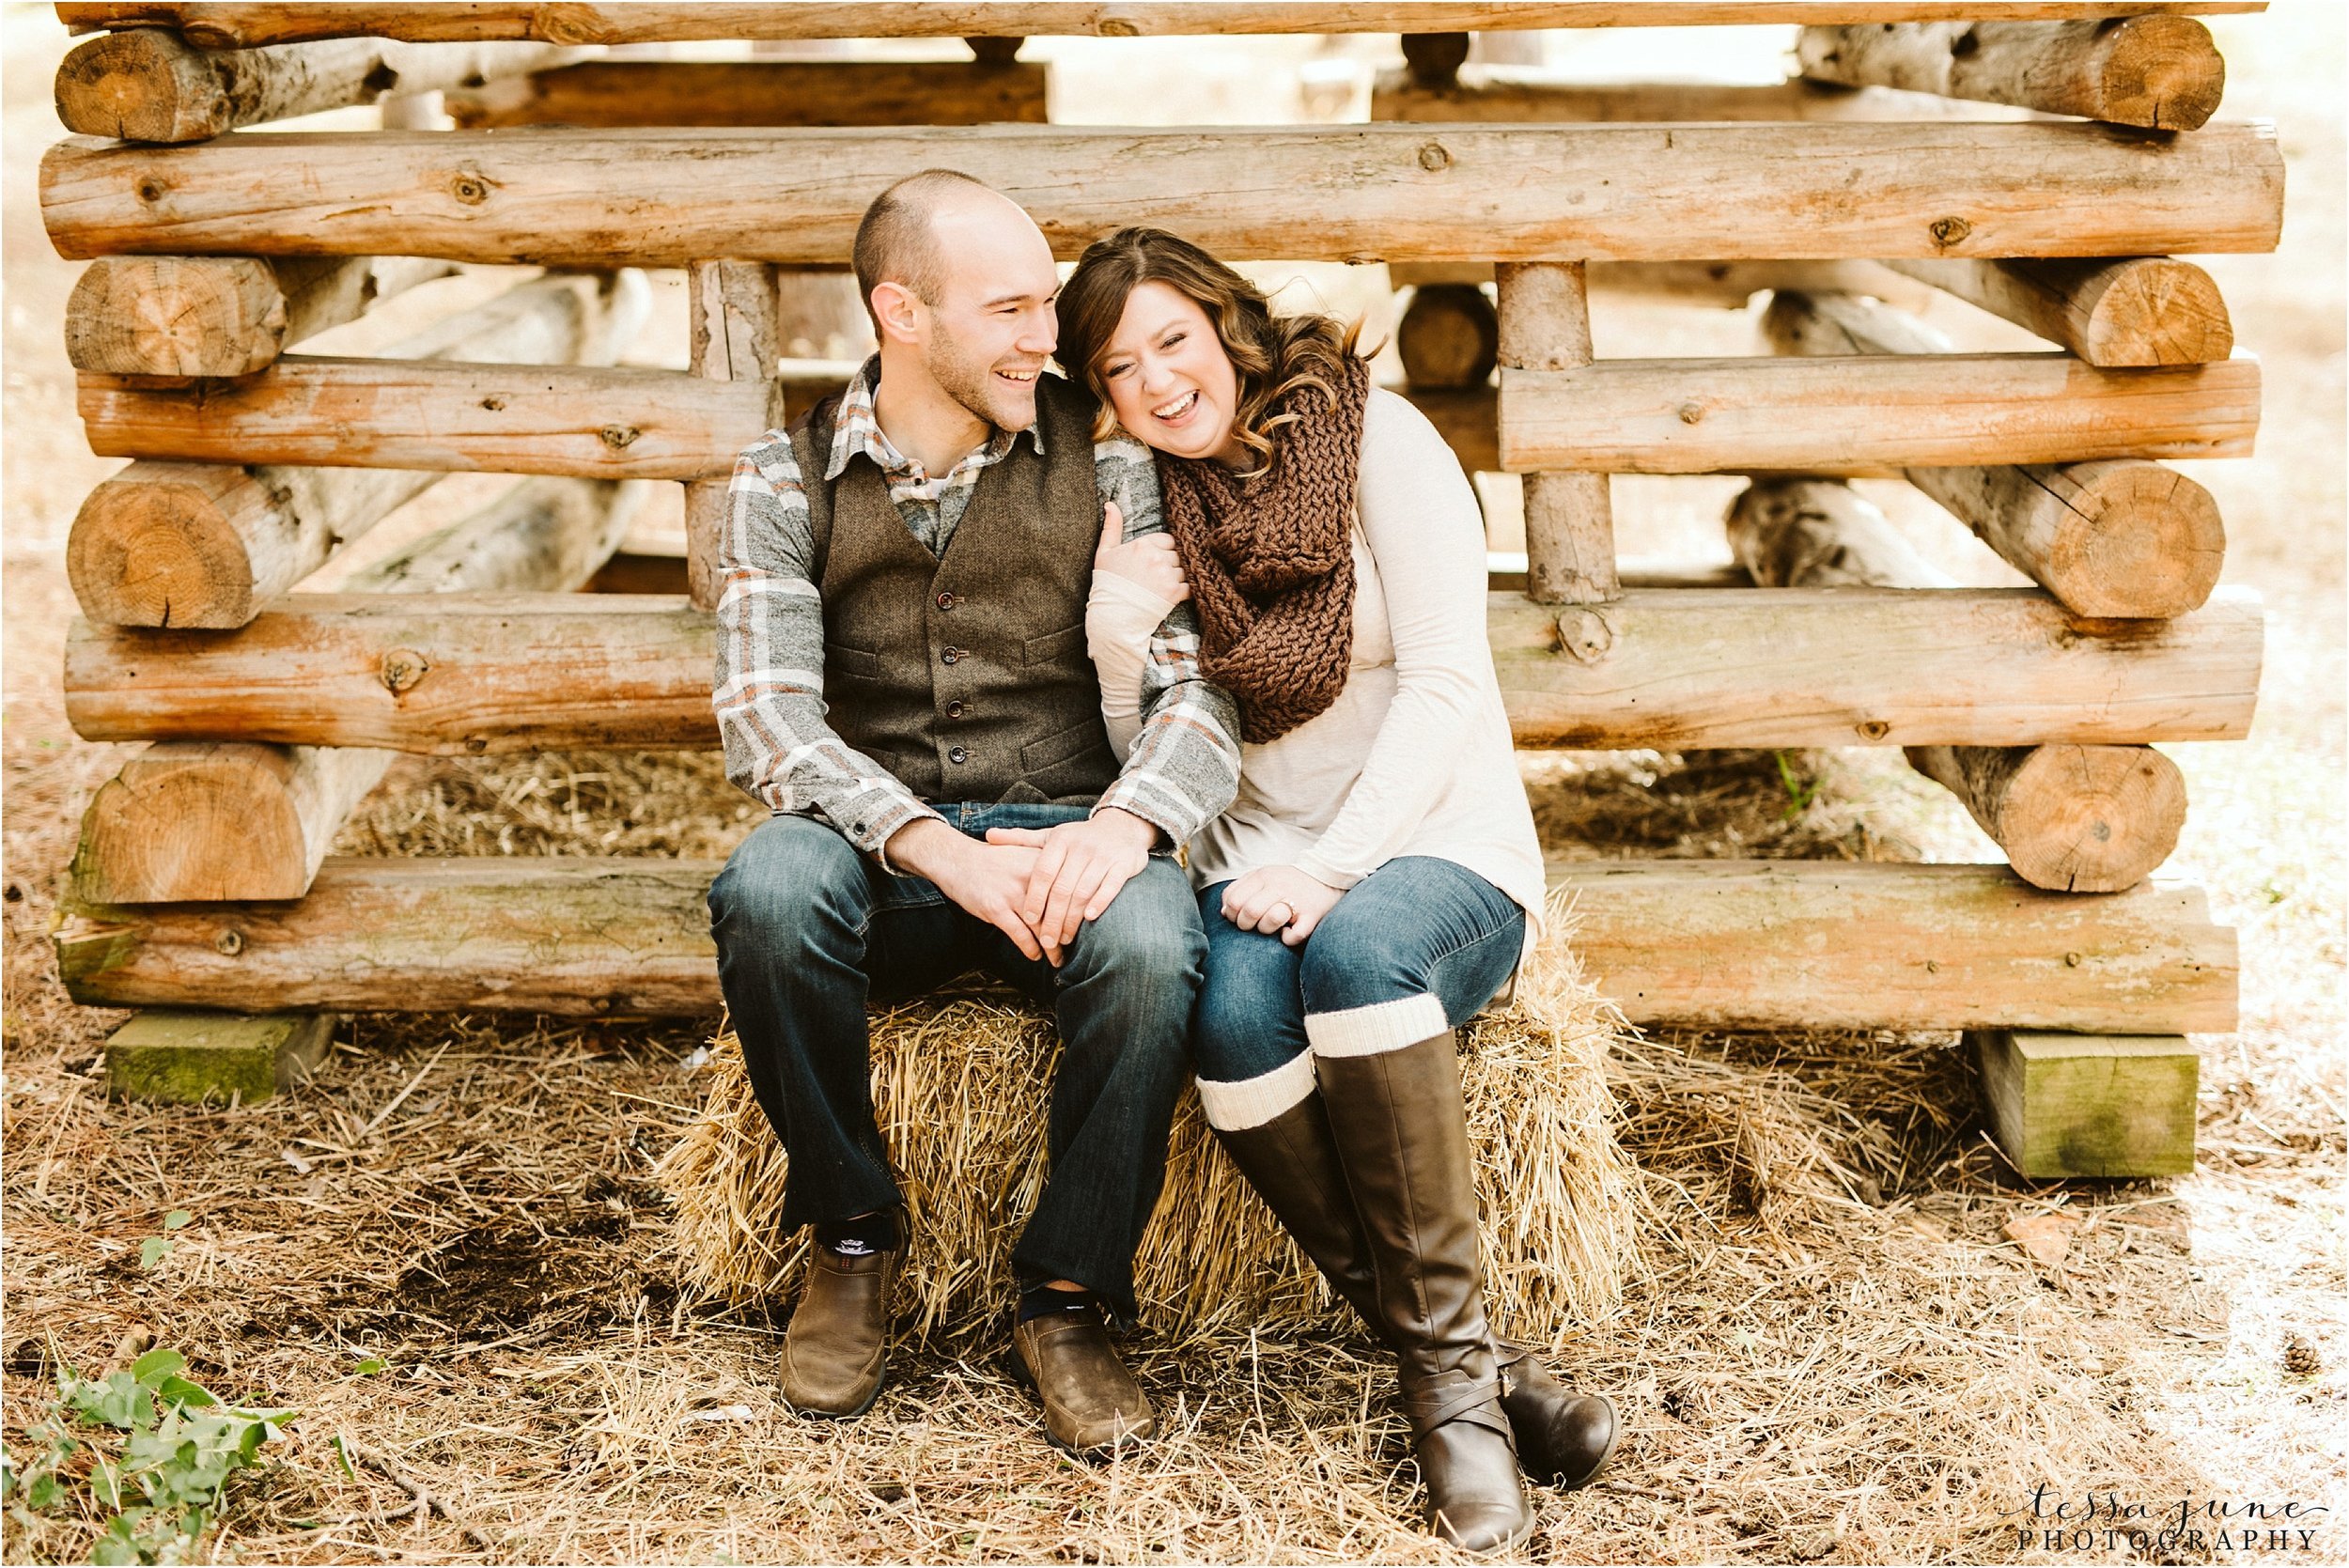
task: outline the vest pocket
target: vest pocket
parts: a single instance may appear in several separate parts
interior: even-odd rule
[[[828,673],[849,678],[880,679],[883,675],[883,663],[879,654],[827,641],[825,647],[825,662]]]
[[[1024,644],[1024,662],[1030,665],[1056,662],[1082,655],[1085,648],[1085,626],[1081,622],[1060,630],[1026,639]]]

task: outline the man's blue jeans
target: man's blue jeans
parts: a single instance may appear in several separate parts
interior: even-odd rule
[[[723,993],[756,1096],[790,1156],[782,1223],[786,1230],[887,1209],[901,1202],[870,1103],[866,1003],[917,997],[974,968],[1009,981],[1055,1014],[1064,1044],[1048,1111],[1049,1179],[1013,1254],[1023,1284],[1065,1278],[1096,1290],[1121,1317],[1133,1316],[1132,1255],[1162,1186],[1171,1116],[1189,1069],[1189,1028],[1206,945],[1185,876],[1169,856],[1154,855],[1099,918],[1082,926],[1058,968],[1025,958],[1004,934],[953,904],[926,878],[890,876],[829,826],[806,815],[776,815],[738,847],[708,895]],[[1046,804],[937,805],[950,824],[976,838],[993,827],[1040,828],[1084,818],[1086,809]]]

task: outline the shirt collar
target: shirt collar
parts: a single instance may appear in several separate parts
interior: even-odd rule
[[[863,362],[848,384],[835,410],[832,445],[825,473],[827,482],[837,481],[850,458],[862,451],[885,472],[905,466],[907,460],[895,449],[879,425],[874,401],[881,373],[878,352]],[[1006,454],[1019,434],[991,427],[986,448],[990,461]],[[1037,457],[1045,456],[1039,419],[1025,429]]]

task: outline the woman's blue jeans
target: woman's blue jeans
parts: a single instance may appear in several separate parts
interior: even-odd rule
[[[1321,1036],[1321,1049],[1361,1033],[1353,1020],[1400,1019],[1422,1039],[1465,1022],[1486,1005],[1511,975],[1522,950],[1526,914],[1515,902],[1486,880],[1453,862],[1432,857],[1399,857],[1388,862],[1346,893],[1301,946],[1291,948],[1278,936],[1241,930],[1221,913],[1226,882],[1210,885],[1198,894],[1208,955],[1193,1027],[1194,1055],[1211,1121],[1225,1126],[1252,1125],[1219,1117],[1215,1085],[1258,1079],[1294,1063]],[[1373,1038],[1359,1048],[1389,1048]]]

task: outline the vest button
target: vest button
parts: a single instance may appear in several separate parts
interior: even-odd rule
[[[947,646],[941,651],[941,658],[943,664],[952,665],[957,663],[963,655],[961,650],[953,646]]]
[[[949,761],[957,765],[965,763],[968,759],[968,753],[965,748],[957,746],[949,750],[948,755]]]
[[[965,704],[959,700],[953,700],[946,703],[944,711],[947,718],[959,720],[965,713]]]
[[[959,597],[951,592],[941,592],[936,598],[937,607],[941,611],[952,611],[960,601]]]

